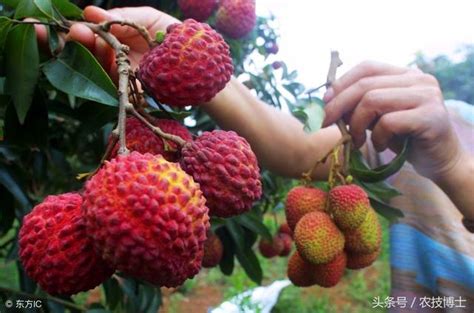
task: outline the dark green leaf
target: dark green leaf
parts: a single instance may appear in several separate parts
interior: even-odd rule
[[[235,245],[226,228],[222,227],[218,229],[217,228],[216,233],[222,241],[224,249],[223,256],[219,264],[221,272],[225,275],[229,276],[233,273],[234,263]]]
[[[57,34],[56,30],[52,27],[48,27],[48,42],[50,51],[52,55],[56,55],[58,52],[60,48],[58,32]]]
[[[50,61],[44,65],[43,71],[50,82],[54,87],[66,93],[82,98],[113,106],[118,106],[117,94],[117,90],[110,78],[99,64],[92,54],[83,46],[76,42],[68,42],[60,54],[57,59]]]
[[[376,182],[384,180],[399,171],[403,165],[406,160],[409,142],[406,138],[402,150],[391,162],[385,165],[378,167],[374,169],[370,169],[364,161],[361,152],[357,150],[354,150],[351,155],[350,166],[350,172],[353,176],[361,181],[366,182]]]
[[[378,200],[371,198],[370,197],[370,201],[372,206],[377,212],[379,214],[383,216],[392,223],[397,223],[398,219],[404,217],[404,215],[402,211]]]
[[[51,1],[52,0],[33,0],[34,3],[37,7],[44,15],[50,19],[53,19],[54,14],[53,7]]]
[[[15,15],[15,19],[20,19],[28,17],[35,18],[44,18],[48,16],[43,12],[40,9],[33,0],[21,0],[18,4],[16,8]]]
[[[392,198],[401,195],[401,193],[396,189],[384,181],[379,182],[375,183],[368,183],[359,181],[355,178],[354,182],[363,187],[368,193],[372,197],[381,201],[388,201]]]
[[[225,222],[226,227],[237,248],[237,250],[241,250],[241,251],[245,249],[245,244],[244,231],[240,225],[235,221],[232,219],[226,219]]]
[[[7,168],[0,164],[0,184],[2,185],[12,194],[22,207],[24,213],[26,213],[31,207],[30,203],[24,192],[14,178],[7,169]]]
[[[5,235],[9,231],[13,224],[15,217],[14,197],[7,191],[7,189],[0,185],[0,197],[1,201],[0,206],[0,237]]]
[[[258,218],[254,212],[251,212],[238,216],[234,218],[239,224],[258,234],[268,240],[272,240],[272,236],[271,234],[263,222]]]
[[[244,250],[237,249],[236,255],[239,262],[250,279],[256,283],[260,285],[263,277],[263,273],[258,259],[253,250],[248,248]]]
[[[109,313],[112,312],[105,309],[99,309],[95,308],[97,309],[90,309],[85,312],[88,313]]]
[[[52,2],[55,8],[59,11],[61,15],[67,18],[72,18],[77,19],[81,18],[82,14],[82,10],[74,4],[72,3],[68,0],[52,0]]]
[[[35,88],[39,74],[39,60],[36,35],[33,25],[18,25],[9,32],[6,44],[6,49],[12,53],[6,53],[6,90],[12,97],[20,123],[23,123],[31,104]]]
[[[16,8],[20,2],[22,0],[2,0],[2,3],[12,8]]]
[[[104,282],[102,286],[103,286],[105,294],[106,300],[107,305],[109,309],[114,310],[120,302],[121,298],[122,300],[123,295],[122,291],[115,277],[111,277],[111,278]]]
[[[13,24],[11,20],[9,18],[5,17],[0,17],[0,51],[3,50],[4,45],[9,31],[11,27]]]

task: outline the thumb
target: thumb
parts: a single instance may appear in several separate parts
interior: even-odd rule
[[[116,19],[121,19],[121,16],[117,14],[114,14],[103,9],[95,6],[88,6],[84,9],[83,13],[85,20],[94,23],[99,23]]]

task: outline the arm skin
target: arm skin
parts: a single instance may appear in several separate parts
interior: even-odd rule
[[[389,148],[395,152],[399,151],[399,138],[410,136],[413,146],[408,159],[419,173],[435,182],[450,198],[467,220],[474,220],[474,198],[471,193],[474,188],[474,158],[462,149],[449,121],[440,89],[436,79],[417,70],[396,67],[380,63],[364,62],[350,70],[333,84],[324,97],[326,116],[323,126],[330,126],[342,117],[349,125],[356,147],[362,146],[366,140],[366,130],[372,130],[371,139],[378,152]],[[334,126],[324,128],[313,134],[304,133],[302,124],[292,116],[270,107],[254,97],[249,90],[234,78],[212,101],[201,106],[222,128],[235,130],[249,141],[261,164],[273,172],[284,176],[299,177],[332,148],[341,136]],[[153,34],[157,31],[164,31],[168,25],[180,21],[151,7],[121,8],[107,11],[91,6],[84,10],[85,19],[95,23],[115,19],[128,19],[141,23]],[[112,77],[116,76],[111,48],[98,38],[86,26],[75,24],[65,39],[80,41],[93,52]],[[125,26],[114,25],[111,31],[123,42],[131,47],[132,66],[136,66],[142,54],[146,52],[146,44],[136,31]],[[46,29],[38,24],[36,28],[40,44],[47,42]],[[327,166],[322,166],[313,178],[324,179],[327,175]]]

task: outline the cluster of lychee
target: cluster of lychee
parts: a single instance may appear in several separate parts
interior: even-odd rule
[[[288,276],[294,285],[302,287],[317,285],[328,288],[334,286],[340,281],[346,268],[354,270],[369,266],[378,258],[381,248],[382,229],[376,213],[372,207],[365,191],[359,186],[353,184],[334,187],[327,193],[318,188],[310,186],[299,186],[294,188],[288,193],[285,211],[288,225],[293,234],[296,250],[289,260],[287,271]]]
[[[218,31],[233,39],[239,39],[244,37],[252,31],[256,23],[256,17],[255,0],[178,0],[178,4],[185,17],[194,19],[198,21],[205,21],[210,18],[213,13],[217,10],[215,19],[216,21],[215,26]]]
[[[269,240],[268,238],[263,238],[260,240],[258,248],[263,257],[268,258],[272,258],[278,256],[283,257],[287,257],[291,253],[293,240],[292,239],[292,232],[287,223],[280,225],[280,226],[276,235]]]
[[[209,232],[209,216],[229,217],[245,213],[262,194],[259,168],[256,157],[247,141],[234,132],[218,130],[205,132],[196,138],[178,121],[146,117],[149,123],[166,133],[182,138],[176,142],[156,136],[154,131],[135,117],[126,118],[125,138],[130,154],[118,154],[118,147],[113,147],[110,159],[86,182],[82,191],[48,197],[25,217],[19,234],[20,260],[29,276],[47,292],[54,295],[69,295],[90,289],[102,283],[116,271],[160,286],[175,287],[197,274],[202,266],[215,266],[222,256],[222,244],[215,235]],[[148,92],[170,105],[180,106],[208,101],[220,91],[230,79],[233,69],[228,47],[220,35],[206,25],[190,19],[183,23],[170,26],[163,42],[143,57],[138,74]]]

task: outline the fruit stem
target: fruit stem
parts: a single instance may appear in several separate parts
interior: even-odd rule
[[[17,290],[12,289],[0,286],[0,291],[7,293],[11,293],[25,297],[30,299],[34,299],[47,301],[49,300],[65,306],[71,309],[73,309],[80,312],[85,312],[86,310],[85,308],[75,304],[53,296],[47,295],[44,297],[31,294]]]
[[[175,135],[170,134],[163,131],[157,126],[155,126],[152,124],[141,114],[133,107],[134,106],[130,104],[128,105],[127,106],[127,112],[131,114],[141,121],[141,122],[151,130],[157,135],[166,140],[168,140],[174,142],[180,146],[181,147],[183,147],[186,143],[186,141],[180,137]]]
[[[112,25],[117,24],[123,26],[128,26],[133,28],[138,31],[138,32],[145,40],[150,48],[154,47],[155,43],[148,31],[145,27],[134,22],[129,20],[114,20],[110,21],[106,21],[100,24],[99,24],[103,31],[108,32],[109,32]]]
[[[344,161],[343,165],[342,170],[343,175],[348,175],[349,163],[352,146],[352,138],[350,134],[347,129],[345,122],[341,119],[336,123],[343,137],[347,137],[351,140],[347,140],[344,144]],[[336,79],[336,73],[339,66],[343,64],[339,56],[338,51],[331,51],[331,58],[330,65],[327,77],[326,87],[329,88]]]
[[[104,30],[101,25],[85,22],[80,22],[87,26],[95,33],[103,39],[114,49],[116,57],[116,62],[118,67],[119,81],[118,85],[119,107],[118,125],[119,141],[119,146],[118,155],[125,155],[129,153],[126,143],[125,129],[126,127],[126,108],[129,104],[129,94],[128,90],[129,74],[131,69],[128,54],[130,50],[128,46],[123,44],[112,34]]]

